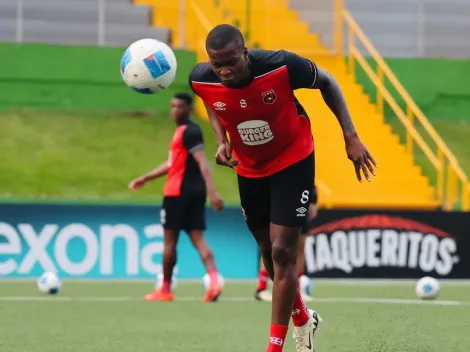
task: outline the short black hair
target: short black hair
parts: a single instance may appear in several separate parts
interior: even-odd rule
[[[176,92],[173,97],[176,99],[184,101],[186,105],[191,106],[192,106],[193,101],[193,97],[188,93],[184,92]]]
[[[217,50],[225,48],[228,44],[234,41],[241,46],[245,46],[244,38],[240,30],[234,26],[227,24],[222,24],[213,28],[209,33],[206,40],[206,48]]]

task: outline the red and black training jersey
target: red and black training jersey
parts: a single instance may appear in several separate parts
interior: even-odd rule
[[[269,176],[305,158],[313,152],[313,139],[308,117],[304,109],[294,95],[294,90],[302,88],[312,88],[316,82],[317,74],[316,65],[311,61],[289,52],[281,51],[249,50],[249,69],[254,79],[250,84],[242,88],[231,89],[224,86],[212,70],[208,62],[197,64],[190,75],[190,84],[193,90],[219,117],[230,138],[232,145],[235,159],[239,161],[236,171],[240,176],[255,178]]]
[[[192,121],[187,124],[178,126],[173,136],[170,147],[168,163],[169,167],[167,178],[164,189],[164,196],[197,196],[206,194],[206,190],[205,183],[200,170],[199,166],[193,156],[192,153],[203,148],[203,136],[200,127]]]

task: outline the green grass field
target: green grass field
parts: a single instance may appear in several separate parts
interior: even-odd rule
[[[204,304],[200,300],[203,294],[202,285],[193,283],[181,283],[176,291],[177,301],[170,303],[145,302],[141,297],[153,287],[150,283],[65,282],[62,292],[55,296],[39,294],[33,281],[23,282],[1,281],[0,286],[0,351],[24,352],[125,351],[213,352],[265,351],[270,321],[270,303],[256,302],[252,297],[254,284],[228,282],[220,303]],[[314,288],[315,301],[310,305],[324,317],[324,323],[317,334],[316,352],[439,352],[444,351],[467,352],[470,345],[470,284],[443,284],[440,298],[435,301],[420,301],[414,298],[413,283],[382,283],[362,284],[317,282]],[[289,337],[285,351],[290,352],[296,351],[293,342]]]
[[[166,116],[149,113],[124,113],[92,114],[76,113],[54,110],[28,110],[0,111],[0,198],[8,200],[41,199],[90,201],[131,202],[158,202],[161,198],[164,177],[154,182],[135,194],[127,190],[127,184],[133,178],[151,169],[167,158],[167,151],[174,128],[173,122]],[[466,173],[470,175],[470,144],[466,142],[470,133],[470,123],[466,120],[454,120],[447,121],[441,120],[435,121],[435,125],[459,160]],[[217,188],[228,204],[238,204],[238,196],[235,173],[231,170],[218,166],[213,163],[216,148],[213,133],[208,122],[195,119],[203,128],[207,155],[212,164]],[[435,172],[422,153],[416,153],[416,159],[423,168],[424,173],[435,181]]]
[[[160,201],[162,192],[164,178],[157,180],[136,193],[129,191],[127,186],[131,179],[153,168],[168,158],[168,149],[175,126],[171,119],[162,115],[128,113],[92,115],[43,110],[19,110],[14,112],[0,111],[0,198],[49,198],[128,202]],[[216,175],[215,180],[217,188],[226,201],[234,203],[238,202],[235,173],[231,170],[213,164],[216,146],[210,124],[197,120],[203,129],[208,158]]]

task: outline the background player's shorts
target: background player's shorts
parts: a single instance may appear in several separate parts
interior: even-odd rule
[[[161,213],[161,222],[164,228],[177,231],[184,230],[187,232],[194,230],[205,230],[206,228],[205,214],[206,196],[180,196],[178,197],[164,197]]]
[[[261,178],[249,178],[238,175],[239,190],[242,209],[248,226],[251,232],[268,227],[270,223],[283,226],[296,227],[302,227],[306,221],[309,203],[311,202],[312,192],[315,172],[314,167],[314,156],[313,152],[310,156],[270,176]]]

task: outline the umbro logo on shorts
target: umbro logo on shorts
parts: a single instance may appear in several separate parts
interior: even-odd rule
[[[296,209],[297,213],[297,217],[302,217],[306,216],[306,212],[308,211],[306,208],[302,207]]]

